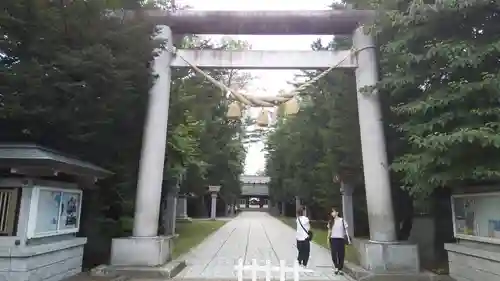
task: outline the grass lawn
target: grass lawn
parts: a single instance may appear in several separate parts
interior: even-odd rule
[[[313,242],[314,242],[323,247],[329,249],[327,242],[327,232],[326,223],[319,223],[316,226],[314,222],[311,222],[312,230],[314,234],[313,238]],[[351,244],[346,247],[346,254],[345,259],[348,261],[359,265],[359,259],[355,249]],[[296,228],[296,219],[288,217],[279,217],[280,220],[286,224],[294,229]]]
[[[177,222],[176,227],[176,231],[179,235],[174,241],[174,248],[172,252],[172,258],[174,259],[187,252],[191,249],[199,244],[212,233],[224,225],[226,221],[197,220],[191,221],[193,222]]]

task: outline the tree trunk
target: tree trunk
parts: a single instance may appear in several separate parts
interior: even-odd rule
[[[205,196],[200,196],[201,204],[200,203],[201,207],[201,217],[208,217],[208,214],[207,205],[205,201]]]

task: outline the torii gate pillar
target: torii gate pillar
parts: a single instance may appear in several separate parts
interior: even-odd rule
[[[158,76],[149,93],[149,99],[143,138],[135,206],[135,210],[133,226],[133,237],[118,238],[112,239],[111,256],[111,265],[116,266],[157,266],[167,263],[171,258],[173,237],[167,236],[159,236],[158,231],[165,155],[166,148],[171,76],[171,67],[172,53],[163,50],[153,61],[153,72]],[[172,32],[169,27],[163,26],[156,38],[167,40],[167,48],[172,48]]]
[[[148,14],[151,21],[159,25],[165,25],[159,36],[169,41],[167,47],[171,47],[172,32],[182,34],[352,34],[356,57],[345,60],[350,51],[289,51],[285,53],[277,51],[210,51],[178,50],[178,54],[190,59],[190,63],[199,67],[214,68],[295,68],[310,69],[327,68],[333,65],[343,68],[355,69],[362,152],[370,231],[370,240],[355,242],[355,247],[359,250],[362,267],[374,272],[419,273],[418,249],[415,245],[401,244],[396,241],[396,235],[383,124],[379,97],[376,91],[362,92],[365,87],[374,86],[379,78],[373,38],[365,33],[358,25],[372,19],[373,11],[341,10],[309,11],[201,11],[187,10],[170,13],[158,9]],[[170,67],[189,67],[184,61],[172,57],[169,52],[165,51],[154,59],[153,70],[159,76],[151,90],[144,133],[134,219],[133,237],[113,239],[111,263],[117,266],[130,266],[157,267],[167,262],[170,258],[171,240],[167,237],[158,236],[158,227],[162,181],[166,143],[171,79]]]
[[[395,225],[387,156],[383,122],[379,97],[377,91],[372,90],[364,91],[367,87],[371,87],[375,86],[378,80],[378,68],[375,51],[375,44],[373,38],[363,32],[363,27],[358,27],[353,34],[353,46],[357,53],[358,66],[355,71],[361,144],[363,165],[370,230],[370,240],[380,242],[393,242],[397,240],[396,236]]]

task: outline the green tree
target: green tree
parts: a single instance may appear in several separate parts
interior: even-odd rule
[[[84,192],[85,199],[82,230],[89,239],[86,261],[89,265],[107,262],[110,238],[129,234],[131,227],[145,112],[149,90],[154,80],[149,67],[156,44],[151,40],[156,28],[139,17],[125,21],[108,13],[109,9],[123,8],[140,10],[142,1],[80,1],[4,0],[0,5],[0,30],[2,37],[0,41],[0,142],[33,142],[69,153],[102,166],[114,172],[114,176],[99,183],[101,189]],[[234,137],[241,129],[241,124],[229,122],[225,117],[226,97],[219,90],[189,69],[178,69],[173,72],[164,189],[168,190],[170,180],[185,172],[202,181],[200,185],[192,185],[188,188],[196,189],[213,182],[222,182],[224,189],[232,192],[239,189],[235,183],[243,164],[244,152],[240,139]],[[213,73],[219,80],[227,76],[228,71],[221,70]],[[181,42],[187,47],[193,46],[190,37]],[[147,8],[156,8],[154,3]]]
[[[341,70],[334,70],[323,79],[306,89],[301,96],[301,110],[296,116],[288,117],[282,117],[278,122],[274,131],[270,133],[267,143],[267,174],[271,177],[270,192],[275,199],[281,201],[293,201],[293,196],[299,196],[311,209],[314,215],[319,218],[325,218],[329,208],[334,205],[340,207],[340,188],[339,183],[334,181],[335,175],[341,175],[344,179],[356,184],[362,183],[359,141],[359,132],[357,118],[356,92],[353,72]],[[325,46],[319,40],[312,45],[313,50],[328,49],[332,50],[349,49],[351,40],[344,38],[338,38]],[[303,74],[309,79],[319,74],[320,70]]]
[[[154,31],[154,27],[138,18],[124,23],[121,18],[103,16],[103,11],[109,7],[102,1],[21,1],[7,0],[1,2],[0,17],[1,34],[0,49],[3,54],[0,65],[0,90],[1,96],[0,119],[0,142],[31,142],[57,149],[95,163],[115,172],[114,176],[101,183],[102,189],[85,192],[86,202],[83,217],[83,230],[89,239],[89,247],[85,253],[97,257],[107,257],[107,244],[110,237],[121,235],[122,231],[120,216],[131,215],[133,202],[143,123],[148,91],[153,80],[148,67],[155,46],[150,39]],[[95,260],[90,262],[102,263],[106,260]]]
[[[173,84],[179,83],[178,93],[181,97],[179,106],[173,105],[177,112],[189,112],[198,123],[196,134],[197,141],[195,146],[196,150],[194,161],[184,162],[182,166],[186,174],[186,180],[182,185],[182,192],[194,194],[200,198],[201,207],[200,212],[206,214],[205,199],[207,185],[221,185],[221,195],[226,203],[232,203],[240,193],[239,175],[243,172],[245,153],[242,142],[244,124],[230,120],[226,116],[229,101],[227,94],[199,74],[189,76],[188,79],[175,79]],[[233,70],[208,71],[210,75],[230,88],[242,88],[251,78],[247,73],[243,73]],[[239,49],[248,47],[245,42],[235,41],[226,39],[216,44],[196,38],[190,38],[184,42],[184,48],[198,48]],[[180,72],[193,73],[193,70],[179,70]],[[177,124],[186,124],[181,119]],[[176,117],[183,114],[175,114]]]
[[[443,193],[441,189],[498,181],[499,161],[487,156],[498,152],[498,128],[497,124],[498,90],[496,86],[498,79],[498,65],[497,61],[499,37],[495,33],[498,29],[498,3],[494,1],[437,1],[431,4],[412,0],[382,1],[346,0],[356,8],[372,8],[382,12],[372,30],[380,47],[379,57],[382,81],[378,87],[384,102],[389,155],[392,163],[394,192],[401,197],[394,201],[397,208],[403,208],[414,199],[416,212],[430,211],[430,194],[439,198]],[[413,213],[413,209],[406,209],[406,213]],[[402,213],[399,209],[396,216]]]
[[[381,47],[383,78],[379,87],[390,96],[393,113],[398,117],[393,124],[407,144],[392,164],[393,169],[401,175],[402,186],[414,194],[424,196],[432,193],[435,188],[460,186],[487,181],[498,181],[500,162],[490,155],[497,153],[500,146],[498,119],[498,75],[499,65],[495,59],[499,54],[500,36],[496,35],[499,28],[498,5],[495,1],[442,1],[435,5],[426,5],[418,1],[399,1],[399,10],[390,13],[390,17],[382,18],[376,26]],[[393,7],[386,4],[381,7],[388,9]]]

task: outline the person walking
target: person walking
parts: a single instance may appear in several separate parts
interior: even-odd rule
[[[331,208],[330,218],[327,226],[328,228],[328,233],[327,237],[330,247],[332,260],[335,267],[335,274],[343,275],[343,270],[345,254],[345,245],[351,243],[350,238],[347,231],[348,226],[342,217],[341,218],[335,208]]]
[[[299,264],[304,267],[306,267],[308,263],[310,252],[310,241],[312,238],[312,233],[310,230],[310,223],[309,218],[305,215],[305,211],[303,207],[301,207],[297,210],[296,229],[296,235],[298,255],[297,259]]]

